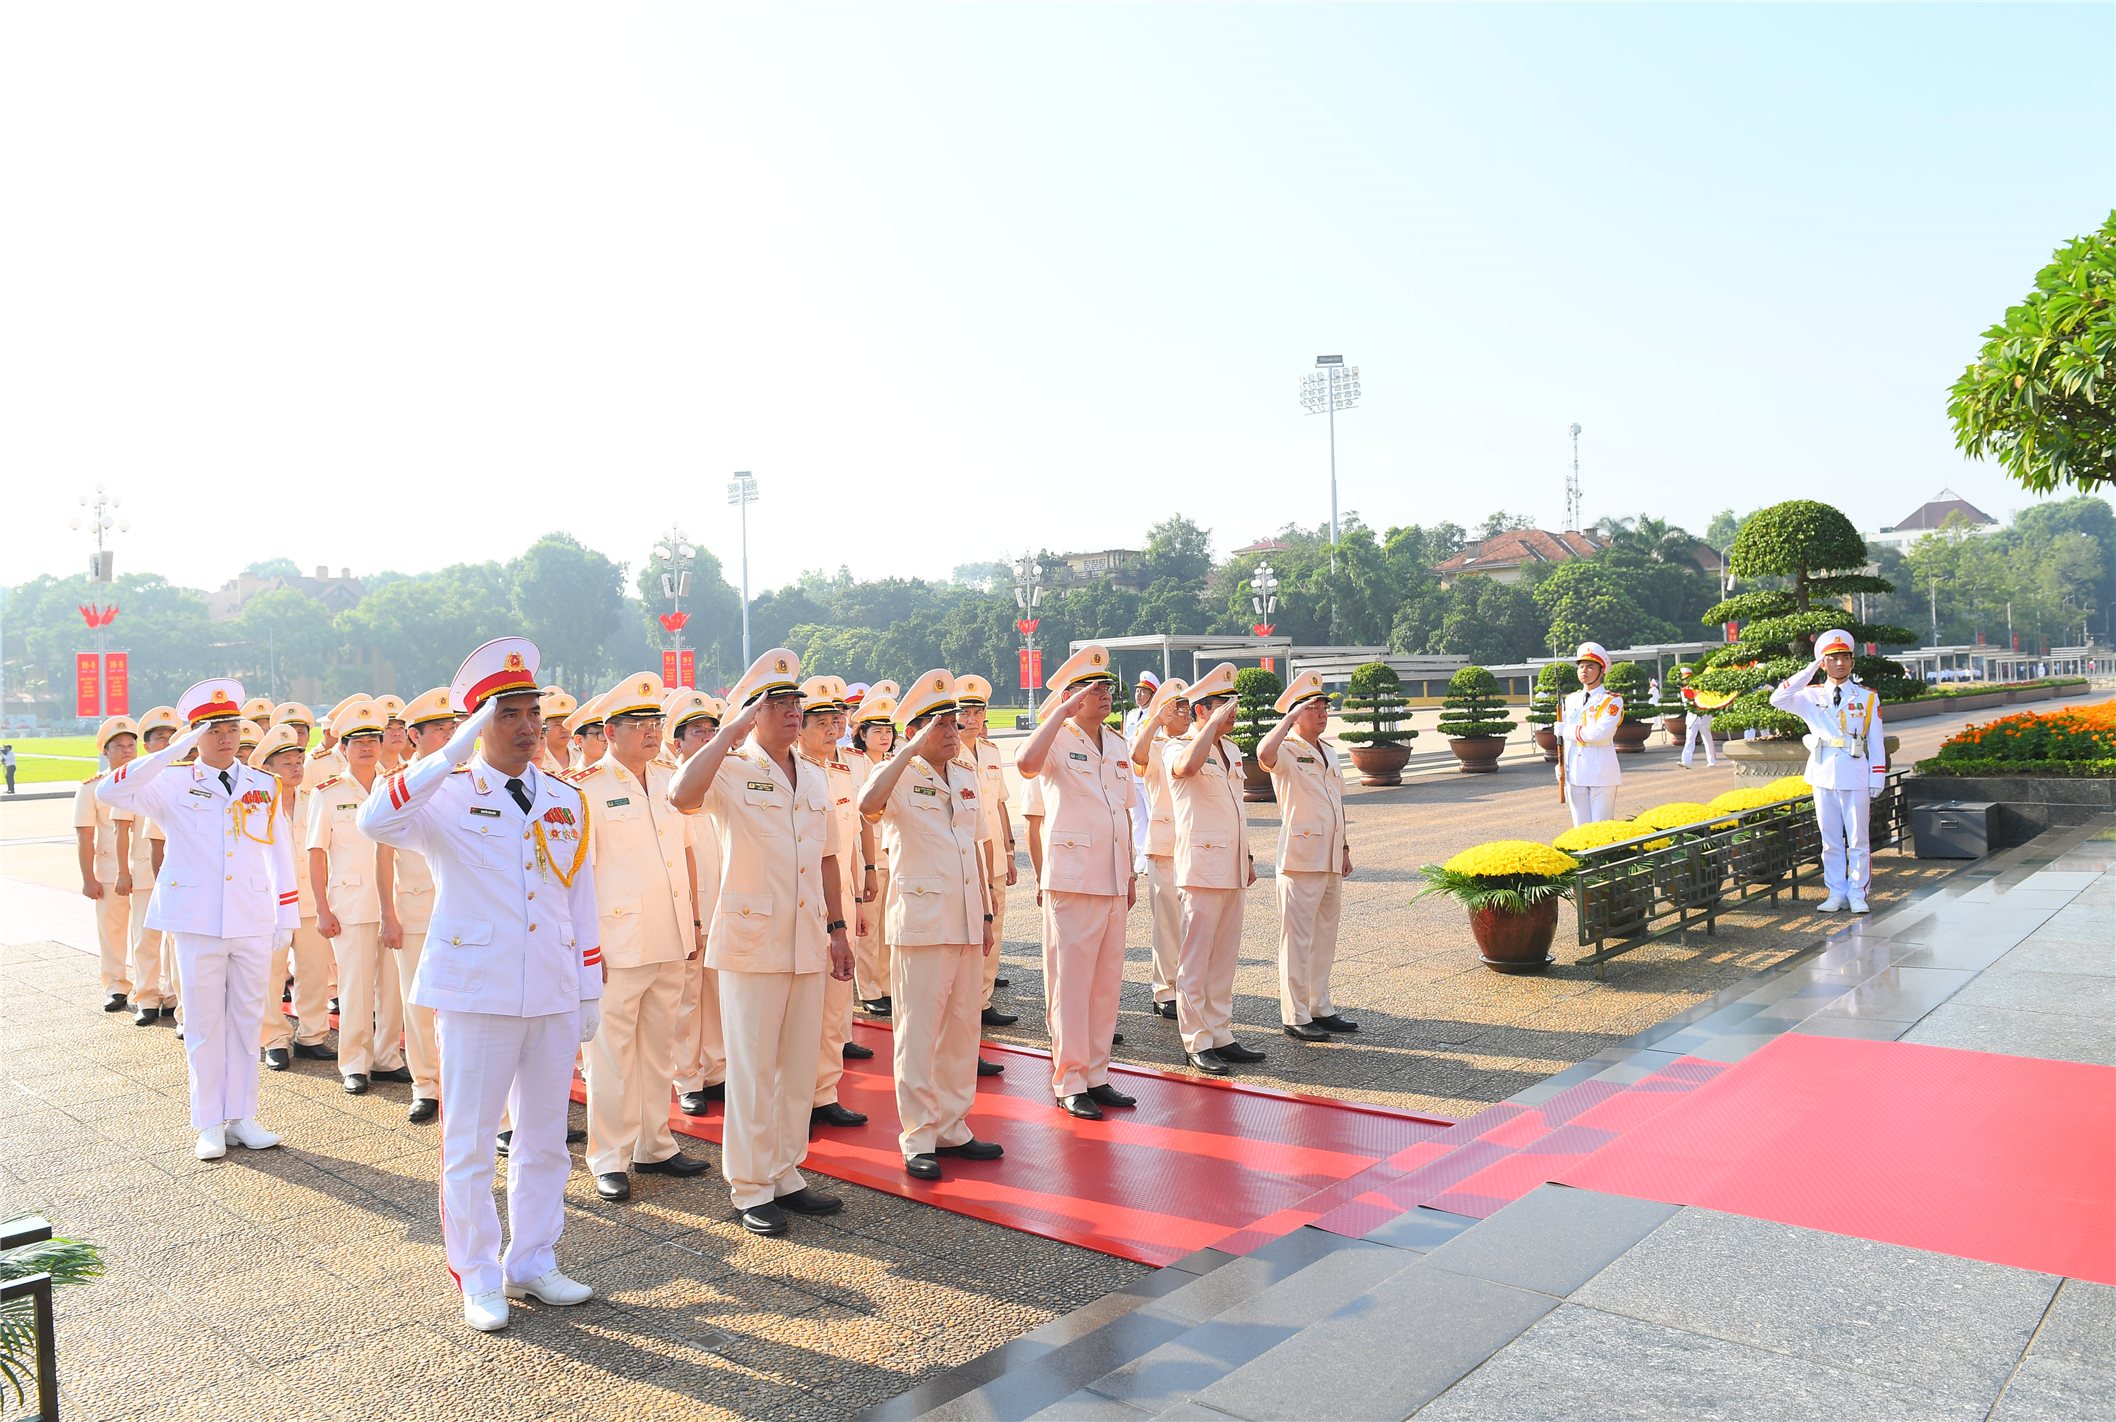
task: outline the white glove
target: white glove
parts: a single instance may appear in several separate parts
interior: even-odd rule
[[[595,1000],[583,1000],[580,1005],[579,1011],[580,1025],[580,1043],[585,1046],[595,1037],[600,1025],[600,1016],[599,1003]]]
[[[479,738],[492,722],[496,711],[496,699],[488,697],[475,712],[460,725],[444,748],[444,754],[452,765],[460,766],[467,762],[475,752]]]
[[[215,724],[209,720],[196,724],[175,739],[165,748],[171,761],[177,760],[200,744],[205,736]]]
[[[293,939],[293,930],[285,928],[279,928],[274,931],[273,944],[273,951],[277,952],[289,948]]]

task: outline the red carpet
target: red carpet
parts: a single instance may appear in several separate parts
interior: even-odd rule
[[[804,1169],[1072,1244],[1159,1266],[1206,1246],[1243,1254],[1312,1220],[1320,1211],[1302,1207],[1309,1196],[1451,1128],[1453,1122],[1383,1108],[1215,1082],[1147,1069],[1114,1065],[1111,1083],[1139,1100],[1136,1109],[1111,1110],[1104,1121],[1080,1121],[1058,1110],[1051,1097],[1048,1056],[1032,1050],[986,1045],[983,1056],[1006,1066],[1005,1075],[980,1079],[970,1122],[976,1136],[1004,1144],[1006,1157],[987,1163],[944,1159],[941,1183],[916,1182],[904,1174],[898,1146],[889,1032],[856,1022],[853,1038],[877,1053],[873,1060],[848,1062],[840,1102],[871,1117],[865,1128],[815,1130]],[[714,1102],[711,1116],[697,1120],[672,1111],[672,1124],[683,1134],[718,1142],[722,1108]]]
[[[1786,1034],[1553,1178],[1567,1185],[1680,1204],[2116,1285],[2116,1069],[1916,1045]]]

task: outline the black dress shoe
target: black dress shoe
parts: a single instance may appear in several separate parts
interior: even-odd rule
[[[844,1060],[863,1060],[872,1059],[875,1054],[872,1049],[858,1043],[848,1041],[843,1046],[841,1055]]]
[[[1217,1053],[1223,1060],[1238,1063],[1247,1063],[1262,1062],[1268,1058],[1265,1053],[1235,1041],[1231,1041],[1215,1049]]]
[[[906,1174],[914,1178],[927,1181],[940,1181],[944,1176],[935,1154],[923,1153],[905,1158],[904,1166]]]
[[[979,1057],[976,1074],[980,1077],[989,1077],[1002,1075],[1005,1069],[1003,1064],[989,1061]]]
[[[289,1069],[291,1059],[287,1048],[271,1048],[265,1050],[262,1055],[263,1064],[271,1071],[284,1071]]]
[[[294,1057],[304,1059],[329,1061],[338,1059],[336,1051],[324,1043],[307,1044],[296,1042],[291,1049]]]
[[[423,1124],[435,1120],[439,1111],[439,1101],[431,1099],[419,1098],[413,1101],[409,1110],[407,1120],[413,1124]]]
[[[632,1193],[629,1176],[622,1172],[595,1175],[595,1189],[599,1197],[606,1201],[619,1202],[629,1199]]]
[[[1329,1032],[1311,1022],[1304,1024],[1284,1024],[1283,1029],[1284,1034],[1297,1040],[1312,1042],[1329,1040],[1330,1036]]]
[[[1156,1015],[1168,1020],[1176,1020],[1177,1014],[1177,1007],[1173,1000],[1162,1002],[1157,1002],[1153,1009]]]
[[[1063,1097],[1060,1102],[1061,1108],[1074,1117],[1092,1120],[1104,1119],[1104,1114],[1100,1107],[1085,1093]]]
[[[788,1231],[789,1223],[785,1212],[777,1202],[766,1202],[761,1204],[745,1208],[738,1212],[739,1221],[746,1230],[759,1235],[782,1235]]]
[[[806,1216],[821,1216],[836,1213],[842,1208],[843,1202],[840,1197],[822,1194],[805,1185],[802,1189],[777,1197],[773,1204],[782,1209]]]
[[[684,1114],[693,1117],[704,1117],[709,1114],[706,1095],[702,1092],[687,1092],[679,1094],[678,1101],[679,1110]]]
[[[937,1147],[934,1154],[940,1156],[948,1156],[977,1161],[987,1161],[1001,1158],[1004,1154],[1004,1148],[1000,1143],[973,1138],[958,1145]]]
[[[374,1081],[385,1081],[400,1084],[410,1084],[415,1080],[409,1068],[400,1066],[399,1068],[373,1071],[369,1074]]]
[[[994,984],[995,988],[1006,988],[1011,986],[1011,982],[1010,978],[1004,975],[999,975],[994,978]]]
[[[1125,1039],[1123,1033],[1119,1032],[1113,1034],[1112,1043],[1114,1045],[1123,1043]]]
[[[1005,1013],[988,1006],[983,1009],[981,1015],[981,1024],[990,1027],[1002,1027],[1011,1025],[1019,1021],[1018,1015]]]
[[[633,1161],[632,1167],[633,1173],[665,1175],[680,1178],[687,1178],[708,1172],[711,1168],[709,1162],[701,1158],[688,1157],[680,1152],[664,1160],[652,1162]]]
[[[566,1133],[565,1140],[568,1145],[584,1143],[587,1138],[587,1131],[583,1128],[570,1128]]]
[[[159,1015],[164,1019],[175,1020],[178,1010],[176,1005],[165,1003],[159,1010]]]
[[[291,1004],[292,982],[290,978],[283,986],[282,996],[281,1000],[283,1004]]]
[[[333,997],[328,1000],[327,1011],[333,1015],[341,1014],[340,998]]]
[[[106,996],[102,1009],[106,1012],[116,1012],[124,1010],[128,1004],[127,994],[120,992],[110,992]]]
[[[1345,1019],[1340,1013],[1312,1019],[1312,1023],[1330,1032],[1339,1033],[1350,1033],[1359,1031],[1358,1024]]]
[[[496,1139],[496,1153],[502,1157],[509,1157],[511,1150],[511,1144],[512,1130],[498,1132]]]
[[[887,1017],[891,1015],[893,1003],[890,997],[885,997],[864,1001],[861,1005],[863,1011],[868,1015],[878,1017]]]
[[[157,1008],[149,1007],[142,1007],[134,1009],[134,1025],[141,1027],[152,1026],[158,1019],[159,1013]]]
[[[834,1101],[811,1109],[811,1126],[855,1127],[866,1124],[869,1118],[866,1114],[851,1110]]]
[[[343,1088],[347,1094],[357,1095],[364,1094],[370,1089],[370,1079],[368,1075],[359,1073],[350,1073],[343,1078]]]
[[[1190,1064],[1197,1069],[1215,1075],[1227,1075],[1229,1071],[1228,1064],[1212,1048],[1203,1051],[1187,1052],[1186,1056]]]
[[[1104,1083],[1090,1088],[1088,1094],[1099,1106],[1117,1108],[1131,1108],[1137,1105],[1136,1099]]]

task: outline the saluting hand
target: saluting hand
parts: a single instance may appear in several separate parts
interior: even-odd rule
[[[722,726],[722,734],[729,734],[736,742],[743,738],[755,724],[766,699],[759,696],[735,712]]]
[[[912,754],[931,759],[928,753],[933,745],[938,741],[942,727],[941,717],[936,716],[929,719],[924,727],[910,742],[907,748]]]

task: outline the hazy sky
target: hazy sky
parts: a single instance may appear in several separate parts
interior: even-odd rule
[[[2107,5],[855,8],[686,5],[11,4],[0,11],[0,455],[6,470],[5,582],[82,566],[87,542],[65,526],[76,496],[100,480],[125,499],[120,566],[214,587],[260,556],[371,572],[511,556],[553,528],[632,560],[674,519],[738,571],[729,472],[753,470],[752,590],[816,567],[925,577],[1025,549],[1136,546],[1149,522],[1180,510],[1210,527],[1220,551],[1328,513],[1326,430],[1297,404],[1298,377],[1325,351],[1362,367],[1363,404],[1338,418],[1340,504],[1374,524],[1477,520],[1500,506],[1559,526],[1570,422],[1579,421],[1587,518],[1649,510],[1701,530],[1713,511],[1804,495],[1837,503],[1865,527],[1894,522],[1946,484],[2000,516],[2027,498],[1952,450],[1945,389],[2059,242],[2097,226],[2116,201],[2116,10]]]

